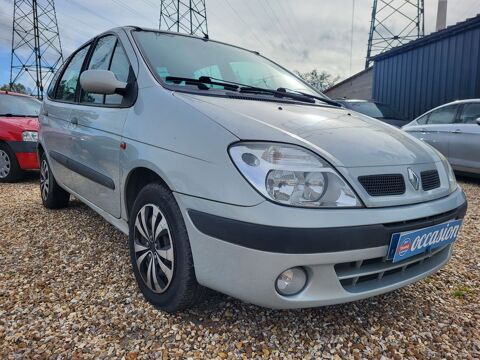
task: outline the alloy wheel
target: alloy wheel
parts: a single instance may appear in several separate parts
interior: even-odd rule
[[[10,158],[7,153],[3,150],[0,150],[0,178],[5,178],[9,175],[11,168],[11,163]]]
[[[49,170],[47,161],[44,159],[41,164],[40,173],[40,188],[42,198],[45,202],[48,197],[49,189]]]
[[[136,265],[144,283],[152,291],[156,293],[162,293],[166,291],[172,281],[174,266],[174,249],[169,227],[165,217],[158,206],[153,204],[145,204],[137,214],[135,221],[134,234],[134,248]]]

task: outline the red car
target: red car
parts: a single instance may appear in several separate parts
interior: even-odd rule
[[[37,145],[38,127],[38,116],[41,106],[41,102],[27,95],[4,91],[0,91],[0,182],[12,182],[17,181],[22,178],[24,171],[29,170],[38,170],[39,166],[36,150]]]

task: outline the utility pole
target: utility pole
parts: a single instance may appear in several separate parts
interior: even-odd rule
[[[160,8],[159,29],[169,31],[185,33],[204,37],[208,36],[208,30],[205,0],[161,0]]]
[[[33,82],[34,95],[41,99],[43,98],[44,88],[48,83],[57,69],[63,62],[63,57],[61,43],[59,33],[54,0],[14,0],[13,26],[12,33],[12,45],[10,75],[10,89],[18,80],[25,79],[27,86]]]
[[[411,41],[424,36],[425,32],[424,21],[424,0],[373,0],[371,23],[368,44],[365,68],[369,67],[374,56]]]

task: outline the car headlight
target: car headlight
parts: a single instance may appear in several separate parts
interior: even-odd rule
[[[457,188],[457,184],[455,175],[453,170],[447,159],[442,155],[441,156],[442,163],[446,171],[449,183],[449,191],[450,193],[454,192]]]
[[[37,142],[38,140],[38,133],[35,131],[25,131],[22,133],[22,137],[23,141],[28,142]]]
[[[243,142],[232,145],[229,149],[230,156],[237,167],[250,184],[266,198],[281,204],[293,206],[314,208],[331,207],[361,207],[362,204],[352,189],[334,169],[324,160],[309,150],[294,145],[274,143]]]

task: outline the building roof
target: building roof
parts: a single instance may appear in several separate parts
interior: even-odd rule
[[[416,48],[438,41],[445,38],[450,37],[456,34],[480,27],[480,13],[477,16],[447,27],[444,29],[410,42],[406,44],[396,47],[386,52],[377,55],[372,58],[375,61],[383,60],[383,59],[391,57],[410,50]]]

